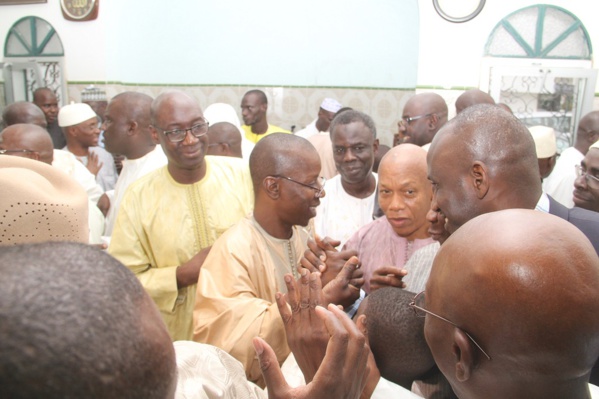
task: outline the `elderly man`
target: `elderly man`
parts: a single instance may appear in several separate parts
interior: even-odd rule
[[[242,128],[247,139],[256,144],[261,139],[273,133],[292,133],[275,125],[270,125],[267,120],[268,101],[264,92],[260,90],[249,90],[243,97],[241,104],[242,117],[244,122]]]
[[[540,173],[542,180],[548,177],[554,169],[557,157],[557,149],[555,132],[553,128],[542,126],[531,126],[529,130],[534,140]]]
[[[589,149],[581,164],[576,166],[577,178],[574,185],[573,200],[576,206],[582,208],[597,212],[599,212],[599,142],[595,142]]]
[[[479,104],[486,104],[495,105],[495,101],[489,94],[478,89],[472,89],[466,91],[459,96],[456,100],[455,105],[456,111],[456,115],[460,113],[465,109],[471,106]]]
[[[425,217],[430,208],[432,193],[431,185],[427,178],[426,151],[412,144],[405,144],[392,148],[381,162],[378,186],[378,200],[384,216],[360,228],[345,244],[345,249],[356,250],[364,271],[364,290],[369,294],[371,290],[371,277],[373,285],[379,285],[380,278],[393,274],[398,274],[400,278],[405,274],[403,267],[416,250],[433,243],[428,233],[429,223]],[[407,276],[403,279],[409,290],[415,291],[425,283],[431,269],[426,270],[408,270]]]
[[[564,150],[557,161],[554,170],[544,182],[543,189],[557,201],[569,208],[574,207],[574,202],[572,196],[576,176],[575,167],[580,164],[592,144],[599,140],[599,111],[593,111],[585,115],[580,121],[575,138],[575,145]]]
[[[330,126],[335,164],[339,174],[325,183],[326,196],[317,210],[315,221],[315,232],[322,237],[328,236],[335,240],[339,241],[341,246],[362,226],[372,221],[377,181],[377,175],[372,172],[373,165],[379,142],[376,136],[376,130],[373,120],[367,115],[358,111],[350,110],[341,113],[334,119]]]
[[[166,165],[167,160],[161,147],[153,142],[150,127],[150,111],[152,100],[150,96],[141,93],[131,92],[124,92],[114,97],[108,105],[105,112],[103,125],[105,149],[112,154],[119,154],[127,157],[123,162],[123,167],[116,183],[114,191],[107,192],[105,200],[109,209],[107,213],[104,235],[111,236],[120,204],[125,192],[130,184],[152,171]]]
[[[308,139],[313,136],[321,132],[328,132],[331,123],[337,112],[341,109],[342,105],[337,100],[330,98],[325,98],[320,105],[317,118],[303,129],[295,133],[295,135]]]
[[[68,144],[63,148],[70,152],[81,162],[87,167],[90,172],[96,176],[96,179],[104,191],[113,190],[118,176],[112,155],[102,148],[98,146],[99,140],[100,130],[98,126],[98,117],[89,105],[81,103],[67,105],[61,108],[58,115],[58,124],[62,127]]]
[[[444,99],[439,95],[435,93],[420,93],[410,98],[405,105],[398,126],[399,130],[398,135],[401,139],[401,143],[411,143],[420,146],[424,146],[430,143],[437,132],[447,121],[448,111],[447,105]]]
[[[208,135],[209,141],[207,155],[231,156],[232,157],[242,158],[242,138],[239,129],[231,123],[227,122],[218,122],[214,124],[211,124],[208,130]]]
[[[419,316],[426,317],[424,330],[425,336],[437,364],[459,398],[580,398],[599,397],[599,388],[589,384],[589,375],[599,353],[599,260],[589,241],[574,226],[554,216],[530,210],[512,209],[482,215],[466,223],[443,244],[435,260],[426,291],[416,295],[412,306]]]
[[[44,114],[38,106],[28,102],[23,101],[10,104],[5,108],[2,114],[2,119],[4,123],[5,127],[20,123],[33,124],[41,127],[45,129],[47,128],[47,122]]]
[[[45,116],[47,124],[46,127],[52,139],[54,148],[61,149],[66,145],[66,139],[63,132],[58,123],[57,116],[59,111],[57,95],[49,88],[37,88],[33,94],[33,103],[41,109]]]
[[[288,273],[299,277],[297,266],[307,246],[308,233],[304,228],[315,214],[318,205],[324,193],[319,176],[320,164],[317,153],[307,140],[292,135],[274,134],[258,142],[250,158],[250,169],[255,195],[255,207],[252,215],[242,220],[221,236],[214,244],[200,272],[194,316],[194,340],[211,344],[226,350],[244,365],[248,378],[252,381],[258,381],[262,374],[252,346],[252,337],[261,336],[274,348],[278,361],[282,362],[289,353],[285,338],[285,331],[275,303],[275,294],[279,291],[284,292],[286,286],[284,275]],[[358,288],[346,287],[350,291],[348,303],[352,303],[358,296]],[[327,297],[327,302],[338,303],[338,298]]]
[[[229,157],[205,157],[208,142],[207,133],[208,125],[197,102],[185,93],[178,91],[171,91],[160,95],[153,101],[151,109],[152,135],[154,142],[161,145],[168,159],[167,166],[150,173],[131,184],[122,201],[108,251],[136,274],[160,310],[173,340],[188,340],[192,338],[192,317],[199,271],[213,243],[221,234],[251,211],[253,203],[252,189],[247,165],[243,160]]]

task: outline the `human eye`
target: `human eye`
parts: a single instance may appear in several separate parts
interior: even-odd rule
[[[335,154],[341,155],[345,153],[345,148],[343,147],[335,147],[334,150]]]
[[[364,151],[366,147],[367,146],[361,145],[357,145],[352,148],[352,151],[355,153],[360,153]]]

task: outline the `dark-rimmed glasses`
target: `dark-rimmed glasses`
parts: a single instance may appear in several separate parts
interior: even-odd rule
[[[326,181],[327,180],[323,177],[319,177],[318,179],[318,183],[319,187],[317,187],[304,183],[298,181],[286,176],[278,175],[272,175],[271,177],[286,179],[287,180],[303,186],[311,189],[315,191],[315,193],[316,197],[320,198],[323,196],[324,192],[324,185]]]
[[[399,122],[400,124],[408,126],[412,123],[411,122],[415,121],[422,118],[429,117],[435,114],[436,113],[427,113],[427,114],[411,117],[402,117]]]
[[[167,137],[170,142],[176,143],[184,141],[187,135],[188,130],[195,138],[199,138],[207,134],[209,126],[209,121],[205,121],[194,125],[189,128],[168,130],[168,131],[154,125],[155,128],[162,131],[163,134]]]
[[[487,353],[476,341],[469,333],[465,331],[455,323],[447,319],[428,310],[423,307],[425,299],[425,291],[421,291],[423,292],[418,293],[409,304],[409,305],[414,311],[417,317],[424,317],[428,314],[448,323],[461,330],[462,330],[473,343],[485,356],[489,361],[491,358]]]
[[[576,175],[578,177],[584,176],[585,179],[588,186],[594,189],[599,189],[599,178],[596,177],[590,174],[580,165],[575,165]]]

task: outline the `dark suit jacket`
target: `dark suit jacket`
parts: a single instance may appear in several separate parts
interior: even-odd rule
[[[569,209],[549,196],[548,195],[550,203],[549,213],[568,221],[582,231],[592,244],[599,256],[599,213],[576,207]]]

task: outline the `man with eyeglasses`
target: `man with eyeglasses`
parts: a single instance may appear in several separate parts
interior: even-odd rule
[[[104,216],[96,205],[103,192],[101,188],[96,182],[94,176],[69,152],[52,148],[53,144],[49,133],[43,128],[37,125],[21,123],[9,125],[0,134],[0,156],[17,156],[32,159],[52,166],[62,171],[74,179],[86,192],[88,200],[88,210],[89,244],[102,244],[101,234],[104,228]],[[33,104],[28,105],[37,108]]]
[[[276,292],[286,292],[285,274],[299,278],[298,265],[307,245],[309,233],[305,228],[316,213],[316,209],[325,193],[320,175],[320,160],[314,147],[305,139],[293,135],[273,134],[259,141],[250,155],[250,168],[255,196],[255,205],[253,214],[242,220],[222,235],[214,244],[200,272],[194,316],[194,340],[220,347],[228,352],[243,364],[249,380],[257,382],[261,379],[260,367],[252,345],[252,339],[258,336],[265,339],[273,348],[280,363],[289,355],[283,323],[277,309]],[[347,277],[341,287],[337,285],[335,293],[325,289],[325,303],[352,304],[359,295],[359,289],[349,283],[351,275]],[[350,274],[357,265],[351,265]]]
[[[372,170],[379,143],[376,137],[376,128],[372,119],[367,115],[357,110],[348,110],[337,115],[333,120],[330,127],[333,155],[338,175],[327,181],[325,188],[327,195],[323,200],[317,210],[317,214],[314,221],[316,233],[322,237],[329,237],[339,242],[339,248],[360,228],[373,220],[373,213],[377,180],[377,175]]]
[[[211,246],[222,233],[251,211],[253,203],[251,183],[247,166],[243,160],[229,157],[206,157],[208,123],[196,101],[188,95],[180,91],[172,91],[159,95],[151,104],[151,132],[154,143],[161,145],[168,160],[166,166],[149,173],[132,184],[125,194],[120,207],[108,251],[136,274],[160,310],[173,340],[191,340],[193,328],[192,315],[199,272]]]
[[[233,157],[242,158],[242,138],[239,129],[231,123],[227,122],[219,122],[209,126],[208,135],[210,142],[208,146],[207,155],[229,156]]]
[[[286,133],[290,134],[291,132],[282,128],[268,123],[267,118],[268,101],[265,92],[255,89],[247,92],[243,97],[241,104],[241,111],[244,124],[242,127],[246,138],[251,142],[256,143],[260,140],[268,135],[275,133]]]
[[[430,143],[437,132],[447,121],[448,111],[447,105],[444,99],[439,95],[435,93],[421,93],[413,96],[406,103],[402,112],[402,116],[398,124],[398,133],[394,144],[411,143],[422,147]]]
[[[599,212],[599,141],[591,145],[580,165],[576,166],[577,177],[574,184],[573,200],[576,206],[596,212]]]
[[[90,172],[96,176],[96,179],[104,191],[113,190],[118,176],[113,156],[104,149],[98,146],[100,133],[98,116],[88,104],[80,103],[74,103],[65,106],[60,109],[58,116],[58,124],[62,128],[66,138],[67,144],[63,149],[72,153],[81,162],[87,167]]]
[[[574,183],[576,179],[575,166],[580,164],[592,144],[599,140],[599,111],[593,111],[585,115],[580,121],[575,138],[574,146],[565,149],[561,154],[552,173],[544,180],[543,187],[546,192],[556,200],[568,208],[572,208],[575,204],[572,197],[574,188]]]
[[[489,399],[498,398],[565,398],[578,399],[599,398],[599,387],[589,384],[589,376],[599,353],[599,260],[591,244],[579,230],[560,218],[533,210],[511,209],[481,215],[464,224],[442,246],[435,260],[425,291],[417,295],[411,305],[419,316],[425,317],[424,333],[436,363],[459,398]]]

